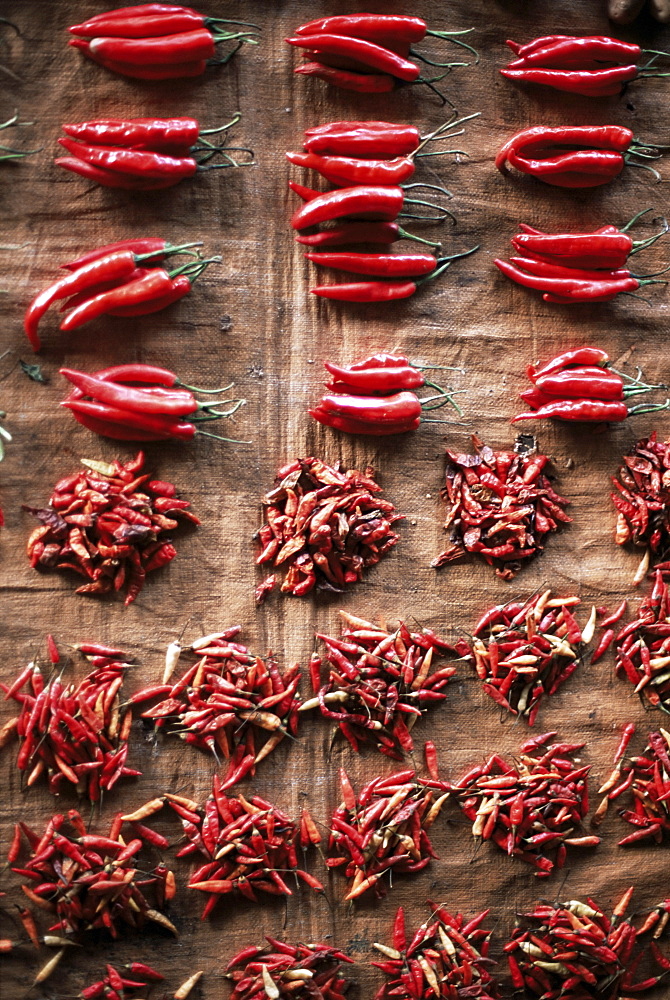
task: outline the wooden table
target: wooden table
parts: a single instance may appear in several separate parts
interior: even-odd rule
[[[428,563],[442,548],[444,446],[465,450],[474,431],[493,447],[510,447],[526,363],[586,341],[643,367],[651,382],[667,379],[668,294],[664,286],[608,304],[562,308],[508,282],[493,266],[521,220],[553,231],[586,229],[624,220],[650,205],[649,218],[670,212],[667,163],[661,163],[662,183],[630,167],[610,186],[575,193],[496,173],[492,156],[505,138],[527,125],[617,122],[644,139],[670,143],[666,79],[634,83],[621,98],[594,100],[513,86],[498,75],[508,37],[523,40],[549,32],[608,33],[603,3],[574,0],[456,0],[447,8],[436,0],[417,0],[412,10],[437,28],[476,28],[471,38],[482,54],[479,66],[455,70],[440,84],[459,113],[482,112],[457,142],[470,156],[426,161],[420,177],[449,187],[457,225],[442,228],[445,253],[482,246],[411,300],[388,307],[327,304],[307,294],[317,275],[293,240],[288,220],[297,203],[286,179],[311,182],[283,158],[311,124],[343,118],[410,120],[427,133],[445,120],[445,110],[426,88],[412,87],[379,98],[354,95],[292,74],[297,57],[282,40],[309,18],[351,10],[343,0],[257,0],[243,5],[211,0],[208,13],[254,20],[263,27],[261,44],[245,47],[228,66],[196,79],[148,85],[109,74],[67,47],[65,27],[110,5],[84,0],[3,0],[0,13],[21,27],[20,38],[6,28],[2,60],[22,81],[0,76],[0,116],[35,122],[15,142],[41,152],[2,170],[2,243],[0,288],[5,289],[1,343],[2,407],[14,438],[2,467],[0,495],[7,522],[0,536],[3,597],[2,676],[6,682],[32,657],[43,654],[44,633],[53,632],[62,648],[85,639],[112,643],[133,652],[138,662],[127,687],[132,691],[160,675],[165,646],[184,630],[186,639],[239,622],[249,647],[307,663],[315,630],[337,631],[337,608],[379,621],[416,620],[450,637],[468,631],[484,608],[543,587],[583,596],[582,622],[592,603],[614,607],[625,596],[639,600],[630,584],[639,556],[614,546],[608,478],[635,437],[670,431],[665,412],[608,428],[537,425],[541,446],[552,458],[558,490],[570,498],[573,521],[513,583],[502,582],[481,562],[463,562],[436,573]],[[198,920],[202,900],[183,888],[191,865],[177,861],[179,892],[170,912],[181,933],[176,943],[157,931],[75,952],[45,987],[46,996],[72,996],[102,972],[102,964],[142,958],[166,973],[168,994],[197,968],[205,970],[200,995],[223,996],[223,966],[233,951],[270,933],[293,940],[331,940],[353,956],[354,996],[366,997],[382,980],[369,965],[372,941],[387,941],[396,905],[404,903],[411,927],[426,919],[426,896],[471,914],[490,905],[496,957],[515,916],[540,896],[563,899],[593,894],[606,907],[634,882],[640,909],[669,895],[665,847],[616,848],[629,829],[611,811],[598,850],[572,851],[565,872],[545,882],[489,845],[475,849],[467,822],[450,804],[433,837],[440,859],[414,878],[399,878],[386,899],[343,904],[343,880],[315,859],[310,866],[329,886],[325,899],[300,890],[287,901],[224,902],[209,923]],[[171,366],[188,382],[207,386],[232,380],[248,404],[222,433],[254,441],[249,447],[208,441],[148,447],[148,465],[189,499],[204,525],[178,538],[178,559],[151,577],[135,605],[75,596],[71,578],[30,569],[23,550],[33,523],[20,504],[43,505],[57,479],[77,468],[79,457],[130,456],[132,449],[93,436],[57,407],[65,388],[57,369],[63,365],[90,370],[132,359]],[[356,587],[342,597],[271,598],[256,609],[253,534],[277,468],[294,456],[311,454],[356,468],[374,465],[385,493],[406,516],[398,547]],[[206,254],[222,254],[185,301],[165,312],[139,320],[103,319],[69,336],[57,331],[55,310],[45,319],[41,363],[48,385],[28,381],[17,362],[34,360],[21,331],[27,301],[54,279],[59,264],[98,244],[145,233],[178,242],[201,239]],[[52,165],[61,123],[99,117],[195,114],[205,126],[218,125],[240,110],[234,143],[255,149],[256,166],[201,175],[167,191],[144,196],[98,188]],[[400,348],[413,359],[460,368],[446,376],[462,394],[463,424],[429,425],[399,440],[350,439],[315,424],[305,412],[323,383],[322,359],[351,360],[373,350]],[[371,752],[358,758],[318,719],[307,719],[298,742],[281,746],[241,788],[268,796],[295,816],[304,802],[323,823],[339,798],[334,774],[344,764],[356,783],[393,770],[391,762]],[[663,717],[646,714],[626,684],[615,679],[611,655],[592,668],[587,663],[541,711],[537,729],[558,729],[563,739],[588,741],[582,758],[593,765],[592,793],[608,773],[621,726],[635,720],[640,741]],[[415,728],[416,740],[435,739],[445,773],[454,778],[495,749],[511,755],[527,735],[524,725],[502,717],[463,664],[446,701]],[[92,824],[102,829],[110,815],[170,789],[203,801],[211,786],[213,763],[207,756],[171,739],[153,740],[138,721],[133,725],[131,756],[144,777],[119,785]],[[75,800],[54,803],[44,787],[22,791],[13,748],[2,752],[2,841],[18,816],[40,829],[54,810],[70,808]],[[21,997],[47,957],[26,947],[3,961],[4,997]],[[16,878],[5,872],[1,937],[15,937],[12,903],[21,899]],[[625,36],[653,48],[670,48],[670,33],[642,20]],[[639,271],[659,270],[667,259],[667,241],[640,258]],[[420,47],[438,59],[461,52],[436,40]],[[406,12],[399,0],[367,4],[382,12]]]

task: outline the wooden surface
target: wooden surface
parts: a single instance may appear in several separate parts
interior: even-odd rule
[[[138,658],[129,691],[158,677],[165,647],[183,628],[188,639],[239,621],[249,647],[307,663],[315,629],[337,631],[337,607],[377,620],[415,619],[449,636],[470,629],[483,608],[545,586],[583,596],[582,622],[592,602],[614,607],[630,590],[637,555],[614,547],[607,481],[631,441],[653,430],[670,434],[667,412],[594,433],[589,427],[537,426],[541,447],[552,456],[559,491],[571,498],[574,523],[549,540],[545,554],[506,585],[481,563],[460,563],[436,573],[428,563],[442,548],[444,445],[466,450],[474,430],[492,447],[508,447],[526,362],[587,341],[641,364],[652,382],[667,379],[668,294],[664,285],[610,304],[562,308],[507,282],[492,266],[521,220],[556,232],[622,222],[649,205],[657,218],[670,210],[667,161],[660,166],[664,181],[630,168],[610,186],[576,194],[494,171],[493,154],[507,136],[531,124],[618,123],[644,139],[670,143],[667,79],[634,83],[622,98],[593,100],[515,88],[496,73],[507,58],[506,37],[524,40],[549,32],[608,33],[600,0],[452,0],[417,0],[411,9],[436,27],[475,28],[472,39],[482,54],[480,66],[456,70],[441,84],[460,113],[483,112],[456,143],[471,154],[460,162],[427,160],[421,178],[448,185],[458,225],[443,227],[446,253],[481,243],[481,250],[406,302],[388,308],[319,303],[307,291],[317,278],[293,240],[287,220],[295,207],[284,150],[298,148],[304,127],[341,118],[379,118],[414,122],[426,133],[444,121],[445,112],[427,89],[413,86],[393,95],[361,98],[291,74],[297,56],[281,40],[311,17],[353,9],[341,0],[252,0],[244,5],[210,0],[208,14],[253,19],[264,27],[260,46],[245,48],[229,65],[194,81],[142,84],[111,75],[66,47],[65,27],[112,5],[84,0],[2,0],[0,14],[21,26],[20,39],[6,29],[2,61],[21,77],[20,85],[0,76],[0,116],[36,122],[19,133],[22,146],[43,150],[18,166],[0,165],[0,243],[17,247],[0,253],[0,288],[5,289],[0,345],[1,404],[14,438],[1,469],[0,496],[8,524],[0,533],[2,598],[1,675],[7,681],[37,652],[47,631],[63,645],[94,639],[122,646]],[[233,951],[267,933],[294,939],[332,940],[355,958],[353,997],[367,997],[382,981],[368,966],[372,940],[387,941],[395,906],[403,901],[412,927],[425,919],[427,895],[470,913],[490,905],[497,957],[514,915],[540,896],[565,899],[592,894],[606,906],[633,882],[640,908],[669,895],[666,846],[618,849],[615,841],[630,831],[611,811],[598,850],[572,851],[565,871],[547,882],[487,845],[475,851],[467,824],[451,804],[434,831],[439,860],[414,878],[399,878],[386,900],[343,905],[344,881],[314,860],[310,866],[329,886],[324,900],[303,891],[284,901],[223,903],[213,921],[199,923],[201,900],[183,889],[191,865],[177,861],[180,890],[170,912],[181,933],[176,944],[159,933],[79,951],[47,985],[42,996],[71,997],[101,972],[104,962],[144,959],[166,972],[168,993],[197,968],[205,969],[200,996],[226,996],[222,967]],[[202,440],[191,446],[149,446],[148,466],[177,485],[204,523],[178,538],[178,559],[152,577],[134,606],[76,596],[70,577],[31,571],[23,549],[33,523],[20,504],[43,505],[56,479],[77,469],[78,457],[129,456],[132,449],[96,438],[56,407],[64,392],[60,365],[90,370],[132,359],[165,364],[196,385],[233,381],[249,403],[223,432],[254,441],[247,447]],[[281,463],[308,454],[355,467],[375,466],[385,493],[406,516],[397,549],[342,598],[270,599],[256,610],[252,534],[259,523],[259,502]],[[69,336],[58,334],[54,312],[45,320],[42,365],[50,384],[31,383],[18,369],[18,359],[33,360],[21,330],[21,315],[31,297],[53,280],[59,263],[101,243],[144,234],[168,236],[174,243],[201,238],[207,254],[220,253],[224,263],[207,271],[191,297],[164,313],[136,321],[101,320]],[[52,165],[61,123],[98,117],[194,114],[208,127],[241,111],[235,141],[255,148],[257,165],[237,172],[220,170],[146,196],[96,188]],[[396,346],[416,360],[460,366],[451,381],[463,394],[464,426],[431,425],[389,442],[348,438],[314,424],[304,410],[319,395],[324,357],[342,361]],[[318,719],[309,719],[297,743],[280,747],[241,788],[268,796],[295,815],[304,801],[322,823],[339,798],[333,774],[344,764],[357,782],[394,769],[391,762],[372,752],[357,758]],[[593,764],[592,792],[605,777],[623,723],[636,721],[641,740],[663,717],[645,713],[607,659],[583,669],[541,710],[536,729],[557,729],[563,738],[588,740],[582,759]],[[416,743],[435,738],[445,773],[454,778],[495,748],[513,754],[527,728],[498,713],[463,666],[444,703],[415,728]],[[203,800],[211,786],[212,760],[174,741],[149,739],[137,722],[130,755],[144,776],[113,791],[93,827],[103,828],[112,814],[169,789]],[[39,829],[53,812],[75,802],[54,803],[43,786],[22,792],[12,748],[0,757],[2,838],[19,815]],[[45,957],[26,949],[2,961],[3,999],[23,996]],[[16,877],[4,872],[0,937],[14,937],[11,903],[20,898]],[[642,20],[624,36],[654,48],[670,48],[670,33]],[[668,258],[667,242],[640,258],[639,271],[657,271]],[[407,12],[398,0],[370,0],[368,10]],[[438,58],[457,51],[436,40],[421,47]],[[292,178],[311,183],[292,167]]]

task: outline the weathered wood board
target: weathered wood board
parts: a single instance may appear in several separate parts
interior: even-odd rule
[[[2,678],[7,681],[38,651],[48,631],[64,646],[87,639],[121,645],[138,659],[128,686],[133,691],[160,674],[165,646],[184,629],[188,638],[239,622],[249,647],[306,663],[316,630],[337,630],[337,607],[374,619],[415,619],[450,636],[469,629],[484,608],[543,586],[583,596],[583,621],[591,604],[615,606],[624,596],[639,600],[630,585],[638,556],[614,547],[608,478],[635,437],[670,431],[667,412],[606,429],[542,425],[537,428],[542,449],[552,456],[559,490],[571,499],[574,522],[549,540],[544,555],[507,584],[480,562],[457,564],[437,574],[428,564],[442,547],[444,444],[467,450],[472,431],[493,447],[509,447],[526,364],[564,347],[590,342],[643,366],[651,382],[667,380],[668,295],[665,285],[608,304],[563,308],[509,283],[493,266],[521,220],[551,231],[578,230],[626,220],[648,205],[657,219],[670,211],[670,165],[661,161],[662,183],[632,167],[608,187],[576,193],[495,172],[492,156],[506,137],[529,124],[619,123],[644,139],[670,143],[667,80],[634,83],[621,98],[595,100],[515,88],[499,76],[509,36],[522,41],[548,32],[608,33],[608,23],[601,0],[451,0],[417,0],[412,10],[436,27],[470,28],[481,64],[455,70],[440,84],[460,113],[482,112],[457,142],[470,156],[426,161],[421,178],[450,188],[457,225],[442,228],[445,252],[482,246],[415,297],[392,307],[326,304],[307,294],[317,275],[294,242],[288,221],[296,203],[286,179],[311,182],[283,158],[311,124],[345,118],[378,118],[416,122],[425,133],[442,123],[446,111],[425,87],[409,87],[391,96],[359,97],[292,74],[297,55],[282,42],[305,19],[353,9],[345,0],[251,0],[246,4],[209,0],[208,14],[255,20],[263,29],[259,46],[245,46],[229,65],[193,80],[144,85],[107,73],[66,46],[66,27],[112,5],[91,0],[1,0],[0,14],[20,26],[20,38],[5,28],[1,61],[22,79],[0,76],[0,117],[34,122],[16,141],[41,151],[17,165],[0,165],[0,244],[2,303],[0,403],[14,438],[0,471],[0,500],[7,519],[0,540]],[[434,831],[439,860],[414,878],[399,878],[387,898],[350,907],[342,902],[343,880],[315,860],[311,866],[328,884],[326,899],[300,891],[287,901],[223,903],[212,921],[199,922],[200,899],[183,888],[191,864],[176,862],[180,890],[170,912],[181,933],[176,943],[157,932],[79,951],[44,988],[45,996],[72,997],[109,962],[140,958],[165,971],[169,993],[196,968],[204,969],[201,996],[226,996],[222,967],[233,951],[266,933],[306,940],[330,939],[353,956],[354,997],[367,997],[382,981],[369,963],[372,941],[386,941],[395,907],[402,901],[413,927],[425,919],[427,896],[469,913],[491,906],[496,957],[518,911],[537,899],[592,895],[606,905],[634,882],[640,909],[669,895],[666,847],[616,848],[627,829],[613,811],[604,824],[599,849],[571,853],[564,873],[543,882],[490,846],[474,849],[468,826],[452,804]],[[76,596],[71,578],[31,571],[23,550],[33,523],[20,504],[42,505],[56,479],[76,469],[79,457],[110,458],[133,450],[93,436],[56,405],[65,394],[60,365],[92,370],[130,359],[165,364],[196,385],[216,385],[232,379],[248,404],[222,433],[254,441],[249,447],[202,440],[191,446],[153,445],[146,450],[157,476],[175,482],[204,524],[178,538],[178,559],[151,578],[134,606]],[[345,596],[290,600],[274,595],[258,610],[252,598],[258,579],[251,537],[259,522],[259,501],[280,466],[294,456],[311,454],[352,467],[375,466],[385,493],[406,516],[396,550]],[[27,301],[54,278],[59,264],[96,245],[144,234],[166,236],[176,243],[202,238],[206,254],[222,254],[185,301],[163,313],[137,320],[102,320],[69,336],[58,333],[54,315],[47,317],[41,362],[50,384],[31,383],[19,370],[18,359],[33,360],[20,324]],[[142,196],[96,188],[53,165],[61,123],[101,117],[192,114],[211,127],[240,110],[235,142],[255,149],[256,166],[201,175],[167,191]],[[463,369],[449,374],[464,409],[463,425],[428,425],[400,440],[351,439],[317,426],[305,413],[322,385],[322,359],[347,359],[396,346],[417,360]],[[582,758],[593,765],[592,792],[608,773],[621,726],[635,720],[641,738],[663,717],[647,715],[606,657],[592,669],[586,664],[541,711],[537,728],[588,741]],[[297,743],[280,747],[245,784],[296,814],[304,801],[322,823],[338,799],[335,771],[344,764],[356,782],[393,770],[391,762],[371,752],[356,759],[321,720],[309,719]],[[463,665],[447,699],[413,731],[438,743],[443,769],[454,778],[495,748],[511,754],[527,734],[524,726],[502,718]],[[116,789],[93,824],[169,789],[203,800],[211,785],[213,761],[176,741],[149,739],[138,721],[133,730],[131,755],[144,777]],[[18,815],[38,828],[59,808],[42,786],[23,792],[11,748],[2,753],[1,844]],[[2,964],[2,997],[22,997],[46,957],[23,948]],[[21,899],[16,877],[4,872],[0,937],[15,937],[12,903]],[[642,19],[624,36],[654,49],[670,48],[670,32]],[[640,258],[640,272],[658,271],[667,259],[667,240]],[[400,0],[372,0],[366,6],[380,12],[407,12]],[[435,40],[421,48],[438,60],[460,51]]]

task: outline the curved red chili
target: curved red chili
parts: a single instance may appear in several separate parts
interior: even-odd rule
[[[352,215],[384,221],[393,221],[398,215],[404,203],[404,190],[399,187],[363,186],[343,188],[323,194],[302,206],[296,211],[290,223],[294,229],[302,229],[326,221]]]
[[[97,36],[92,38],[87,51],[94,59],[98,58],[133,65],[150,66],[155,64],[186,63],[210,59],[216,54],[214,39],[211,32],[204,28],[157,37],[131,38]]]
[[[628,418],[628,411],[625,402],[585,399],[572,399],[557,401],[540,407],[533,412],[519,414],[512,418],[512,422],[549,418],[567,421],[596,422],[606,421],[611,422],[620,422]]]
[[[589,69],[594,65],[608,63],[619,65],[637,61],[642,53],[642,49],[634,43],[628,43],[606,36],[566,36],[561,38],[540,39],[537,45],[522,46],[517,54],[524,65],[566,69]]]
[[[193,118],[173,118],[101,119],[77,123],[63,124],[62,129],[70,137],[93,145],[120,146],[124,148],[147,149],[155,152],[179,150],[181,155],[187,155],[190,149],[198,140],[200,133],[199,122]]]
[[[308,62],[300,65],[294,69],[294,73],[319,78],[342,89],[363,93],[386,93],[392,91],[395,87],[395,78],[389,74],[371,73],[367,74],[351,72],[346,70],[330,67],[317,62]]]
[[[90,396],[99,402],[139,412],[181,417],[194,413],[199,409],[198,404],[191,391],[179,390],[155,396],[145,389],[125,385],[68,368],[61,368],[59,372],[84,394]]]
[[[344,186],[359,184],[386,185],[399,185],[413,176],[415,172],[415,163],[411,156],[399,157],[389,159],[365,160],[351,157],[337,156],[323,156],[313,153],[286,152],[286,156],[291,163],[309,169],[315,170],[332,183]]]
[[[496,156],[495,164],[498,169],[503,171],[510,152],[518,153],[529,148],[544,149],[553,146],[585,146],[589,149],[609,150],[622,153],[628,150],[633,140],[633,133],[628,129],[618,126],[590,126],[558,127],[536,126],[518,132],[503,145]]]
[[[416,64],[379,45],[359,38],[329,34],[311,34],[307,36],[297,36],[285,39],[288,44],[331,55],[352,58],[378,72],[390,75],[406,82],[416,81],[420,74],[420,69]]]
[[[538,260],[534,257],[522,257],[512,256],[509,262],[531,274],[542,276],[596,281],[601,280],[631,277],[631,271],[625,268],[617,269],[588,269],[551,262]]]
[[[145,237],[125,240],[99,247],[84,254],[75,260],[61,265],[60,268],[70,271],[75,271],[92,261],[121,250],[129,250],[138,255],[143,255],[146,261],[161,261],[171,245],[167,240],[160,238],[149,238]],[[200,245],[195,243],[191,246]]]
[[[165,295],[156,297],[151,300],[130,305],[121,306],[108,310],[107,315],[119,317],[130,317],[148,315],[165,309],[190,293],[192,287],[192,283],[187,275],[180,275],[173,279],[171,288]]]
[[[617,279],[593,281],[582,281],[574,279],[542,277],[526,273],[508,262],[497,259],[493,262],[503,273],[519,284],[553,295],[559,296],[567,302],[586,301],[597,301],[606,299],[622,292],[635,291],[643,283],[633,277]]]
[[[86,410],[82,412],[73,404],[67,407],[77,422],[98,435],[118,440],[139,441],[147,442],[169,440],[172,435],[153,433],[113,422],[94,415]],[[93,406],[93,411],[97,413],[106,411],[98,406]]]
[[[427,32],[427,24],[421,18],[405,15],[350,14],[327,16],[302,25],[294,31],[297,36],[320,34],[327,34],[351,36],[378,43],[380,39],[411,43],[422,41]]]
[[[518,250],[552,262],[573,264],[577,267],[588,267],[614,269],[623,267],[634,248],[632,239],[622,231],[596,234],[537,234],[519,233],[512,240],[513,246]]]
[[[374,121],[345,121],[333,122],[305,130],[304,149],[311,153],[361,157],[365,158],[396,157],[405,156],[417,150],[421,141],[419,130],[412,126],[372,120]]]
[[[186,441],[192,440],[196,432],[196,426],[191,423],[183,422],[170,418],[140,413],[89,400],[68,400],[63,401],[60,405],[77,413],[139,431],[143,431],[163,437]]]
[[[500,70],[501,75],[510,80],[547,86],[560,91],[595,97],[619,95],[625,83],[638,77],[638,68],[634,64],[625,66],[588,70],[568,70],[508,67]]]
[[[65,332],[69,331],[116,308],[144,303],[168,294],[172,288],[172,279],[169,273],[162,269],[154,268],[145,275],[134,281],[95,296],[78,306],[64,318],[60,325],[60,329]]]
[[[365,282],[320,286],[310,289],[311,293],[324,298],[342,301],[370,303],[392,301],[409,297],[415,293],[418,286],[414,281],[369,281]]]
[[[142,5],[119,8],[95,16],[82,23],[67,28],[71,34],[85,37],[108,36],[135,38],[151,37],[198,29],[207,25],[209,19],[190,8],[155,4]]]
[[[370,253],[347,253],[343,252],[321,253],[306,253],[305,258],[319,265],[335,268],[357,274],[385,277],[405,277],[425,275],[435,270],[439,260],[429,254],[392,254]]]
[[[318,407],[337,416],[377,423],[398,423],[414,420],[422,414],[421,402],[414,392],[402,391],[385,397],[332,394],[323,395]]]
[[[116,173],[144,179],[171,179],[174,184],[185,178],[195,174],[198,165],[194,157],[175,157],[150,151],[102,146],[93,146],[68,138],[61,138],[57,141],[74,156],[96,167]]]
[[[345,367],[326,361],[323,366],[341,385],[372,392],[391,392],[418,388],[424,385],[426,381],[422,372],[417,368],[405,363],[396,367],[371,367],[360,369],[355,369],[351,366]]]
[[[604,350],[590,347],[581,347],[563,352],[552,359],[540,368],[529,370],[528,375],[534,381],[538,378],[552,374],[570,366],[581,365],[587,365],[603,367],[609,362],[609,356]]]
[[[522,173],[529,174],[545,182],[556,186],[572,188],[583,188],[599,186],[610,181],[620,174],[624,167],[625,161],[623,154],[614,150],[595,149],[577,150],[541,159],[533,159],[521,155],[513,148],[507,155],[507,162]]]
[[[202,75],[207,67],[206,59],[183,62],[170,62],[148,65],[121,62],[93,54],[91,50],[90,42],[80,39],[70,41],[70,46],[76,47],[96,63],[113,72],[133,78],[149,80],[160,80],[196,77]]]
[[[173,186],[180,180],[172,176],[161,178],[146,178],[130,175],[124,175],[108,169],[98,167],[76,157],[55,157],[54,164],[77,174],[102,186],[106,187],[137,191],[162,189]]]
[[[598,367],[583,366],[551,373],[536,377],[535,382],[535,387],[543,393],[564,398],[586,398],[622,401],[624,397],[624,383],[622,378],[612,371]]]
[[[420,418],[416,417],[408,421],[402,421],[398,423],[381,424],[343,417],[317,407],[308,410],[309,414],[319,422],[334,429],[353,434],[365,434],[373,436],[386,436],[394,434],[404,433],[415,430],[420,426]]]

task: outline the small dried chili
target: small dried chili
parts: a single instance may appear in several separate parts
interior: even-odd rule
[[[340,974],[341,962],[351,963],[352,959],[342,952],[322,943],[300,943],[292,945],[268,936],[269,946],[249,946],[241,950],[227,963],[225,976],[234,983],[230,1000],[311,1000],[316,997],[320,1000],[344,1000],[348,983]]]
[[[670,709],[670,657],[667,652],[670,647],[670,624],[667,620],[669,613],[670,604],[667,585],[664,581],[664,569],[656,568],[651,590],[640,602],[636,619],[621,628],[615,636],[616,648],[616,674],[632,684],[642,703],[666,712]],[[642,563],[647,570],[648,561]]]
[[[639,440],[629,454],[625,455],[617,476],[611,477],[615,490],[610,496],[617,512],[615,540],[620,546],[630,542],[647,550],[647,565],[659,565],[665,577],[670,564],[660,561],[665,559],[670,545],[670,531],[668,527],[668,511],[670,507],[670,455],[667,442],[659,441],[657,433],[653,432],[650,436]]]

